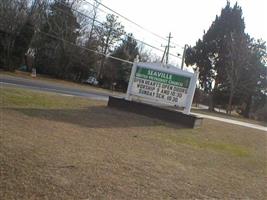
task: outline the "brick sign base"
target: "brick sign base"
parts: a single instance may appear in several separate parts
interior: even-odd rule
[[[202,124],[203,118],[201,118],[191,114],[187,115],[181,112],[176,110],[163,108],[143,103],[136,102],[134,101],[130,101],[120,98],[113,97],[109,96],[108,106],[110,107],[125,111],[127,111],[146,116],[159,119],[165,121],[176,124],[191,128],[198,128],[202,126]]]

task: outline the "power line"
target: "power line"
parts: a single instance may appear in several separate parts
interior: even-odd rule
[[[157,34],[142,26],[133,21],[119,13],[107,6],[97,0],[92,0],[94,1],[100,5],[114,13],[119,16],[135,25],[140,28],[159,38],[163,40],[168,41],[167,39]],[[171,43],[174,44],[177,46],[178,46],[183,49],[183,46],[180,45],[174,42]],[[82,0],[84,1],[94,6],[94,5],[88,2],[87,0]]]
[[[98,51],[84,47],[85,46],[80,46],[74,43],[67,40],[65,40],[54,35],[47,33],[44,32],[39,30],[38,28],[36,31],[48,37],[49,37],[65,42],[69,43],[70,45],[78,47],[87,51],[95,53],[106,57],[106,58],[110,58],[116,60],[130,64],[133,64],[133,62],[126,60],[116,57],[109,55],[107,55]],[[3,32],[5,31],[0,29],[0,31],[4,31]],[[27,25],[25,26],[29,26],[31,25]]]
[[[126,60],[116,57],[109,55],[107,55],[98,51],[84,47],[85,46],[80,46],[67,40],[65,40],[61,38],[55,36],[51,34],[43,32],[44,31],[36,30],[38,32],[42,34],[48,36],[46,37],[51,37],[55,39],[60,40],[64,42],[66,42],[73,46],[75,46],[88,51],[91,52],[104,56],[107,58],[111,58],[115,60],[116,60],[130,64],[133,64],[133,62]]]
[[[138,24],[124,16],[112,9],[102,3],[97,0],[94,0],[95,2],[107,9],[119,16],[128,21],[132,23],[142,29],[148,32],[149,32],[154,35],[164,40],[167,40],[163,37],[158,35],[159,34],[154,33],[151,31]],[[83,0],[87,2],[89,1]]]
[[[145,45],[150,47],[151,48],[155,49],[161,52],[163,52],[165,51],[161,49],[145,42],[136,38],[132,37],[134,36],[128,35],[127,36],[127,37],[132,38],[132,39]],[[104,23],[97,20],[85,14],[80,11],[76,10],[78,9],[70,8],[71,10],[76,12],[85,17],[89,18],[90,20],[94,20],[96,22],[101,25],[104,25]],[[61,11],[70,16],[70,14],[63,10],[57,7],[55,7],[56,9]],[[169,55],[170,55],[177,58],[181,59],[180,57],[174,54],[169,53]],[[65,4],[59,3],[63,5]],[[116,32],[116,29],[112,29],[115,30]]]
[[[104,10],[89,2],[85,0],[82,0],[83,2],[92,6],[102,12],[107,14],[111,14],[110,13]],[[155,41],[160,44],[162,42],[160,41],[152,40]],[[132,28],[134,27],[132,26],[131,26]],[[117,14],[116,12],[115,14]],[[130,23],[132,23],[131,21]]]
[[[108,12],[91,3],[85,0],[82,0],[83,2],[92,6],[98,10],[99,10],[104,13],[109,14]]]

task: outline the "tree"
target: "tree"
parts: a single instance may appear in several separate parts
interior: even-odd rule
[[[242,81],[242,77],[246,70],[250,68],[249,64],[249,60],[250,54],[248,46],[248,37],[241,35],[237,34],[233,31],[230,35],[229,39],[226,43],[226,51],[225,65],[226,79],[225,83],[220,84],[223,85],[229,92],[229,98],[228,102],[227,113],[231,114],[233,97],[234,97],[240,88],[238,88]],[[246,85],[250,84],[249,80],[247,80],[241,85]]]
[[[0,35],[0,64],[4,69],[9,70],[13,70],[14,68],[12,61],[12,56],[15,40],[19,31],[25,22],[27,17],[28,2],[27,1],[17,0],[3,0],[1,1],[0,2]]]
[[[31,41],[34,35],[34,27],[29,17],[26,22],[23,25],[17,36],[15,37],[13,51],[12,53],[13,57],[13,62],[12,64],[13,68],[18,68],[20,64],[21,64],[24,57],[29,48]]]
[[[263,108],[267,103],[267,60],[266,43],[262,40],[256,40],[252,38],[249,41],[249,49],[250,53],[249,58],[249,65],[246,69],[241,75],[242,79],[239,85],[238,94],[243,101],[242,104],[244,105],[242,111],[241,109],[241,114],[246,117],[250,117],[250,113],[254,113]]]
[[[39,40],[37,40],[35,45],[36,51],[36,66],[39,72],[54,75],[60,78],[70,78],[69,72],[71,67],[72,60],[75,56],[74,47],[77,39],[79,35],[79,30],[80,26],[75,15],[72,10],[73,4],[68,2],[65,0],[56,0],[50,7],[47,18],[41,29],[39,36]]]
[[[97,27],[97,31],[100,39],[100,43],[101,53],[103,54],[98,72],[98,78],[102,78],[103,69],[105,62],[106,55],[111,52],[112,48],[114,47],[113,45],[118,42],[121,38],[121,36],[125,34],[124,27],[125,26],[122,26],[120,22],[117,21],[118,17],[112,14],[108,14],[106,17],[106,22],[104,22],[102,26]]]
[[[220,16],[216,16],[216,18],[209,29],[204,35],[202,39],[197,41],[196,46],[189,48],[186,52],[186,65],[195,65],[199,68],[200,74],[199,78],[202,88],[213,98],[211,102],[216,103],[214,100],[221,104],[228,104],[227,109],[230,114],[233,103],[237,105],[244,105],[241,112],[247,117],[253,101],[260,98],[261,100],[266,98],[266,94],[264,94],[264,86],[266,89],[266,62],[264,62],[264,57],[266,57],[266,47],[264,42],[255,42],[249,35],[244,32],[245,27],[244,20],[242,16],[242,9],[236,4],[231,8],[229,1],[226,6],[222,11]],[[213,104],[209,107],[212,109],[214,105]]]
[[[95,0],[92,10],[92,19],[90,31],[89,35],[89,39],[87,40],[92,41],[90,40],[94,38],[95,24],[96,21],[98,8],[100,4],[100,2],[96,2]]]
[[[146,47],[142,44],[140,44],[139,47],[139,58],[140,62],[146,62],[157,63],[161,62],[161,58],[160,56],[156,54],[151,52],[151,49],[144,48]]]
[[[199,77],[200,83],[202,87],[205,91],[209,93],[211,98],[210,109],[213,110],[214,104],[213,100],[214,91],[218,90],[218,88],[227,81],[227,68],[226,66],[229,59],[229,52],[226,46],[227,42],[231,40],[231,36],[233,33],[240,36],[245,37],[244,31],[245,27],[244,20],[242,16],[242,9],[236,3],[233,8],[228,1],[226,7],[222,9],[220,16],[216,16],[215,20],[212,24],[209,29],[203,36],[202,40],[197,40],[196,46],[189,48],[186,52],[186,56],[185,63],[188,65],[196,65],[199,69],[200,73]]]
[[[117,88],[121,88],[124,91],[126,91],[129,79],[131,73],[131,69],[132,65],[128,63],[110,58],[109,58],[107,62],[107,66],[105,72],[105,77],[109,78],[111,83],[117,82]],[[111,56],[119,58],[133,62],[135,58],[139,55],[139,50],[138,45],[132,34],[128,34],[123,41],[120,46],[118,46],[115,50],[111,55]]]
[[[34,30],[40,21],[40,16],[43,12],[46,4],[48,0],[12,0],[4,0],[0,2],[0,45],[1,49],[0,54],[0,65],[4,67],[7,70],[13,70],[21,65],[28,50],[35,33]]]

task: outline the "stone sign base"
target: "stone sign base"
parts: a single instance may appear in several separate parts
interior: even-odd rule
[[[115,108],[126,111],[132,112],[150,117],[159,119],[165,121],[181,125],[186,127],[193,128],[198,128],[202,126],[202,124],[203,118],[198,117],[194,115],[187,115],[181,112],[176,110],[163,108],[147,104],[132,101],[124,100],[126,99],[111,97],[110,95],[108,103],[109,108],[110,107]]]

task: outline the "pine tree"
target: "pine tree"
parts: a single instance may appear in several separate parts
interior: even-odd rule
[[[112,83],[116,82],[117,86],[117,88],[121,88],[124,91],[126,91],[131,71],[131,64],[110,58],[109,58],[105,72],[105,77],[107,77],[110,81]],[[139,50],[138,45],[132,34],[128,34],[123,41],[114,51],[111,55],[114,57],[120,58],[126,60],[133,62],[137,55],[139,55]]]
[[[242,37],[246,37],[244,31],[245,27],[244,20],[242,16],[242,9],[236,3],[232,8],[228,1],[226,7],[222,9],[220,16],[216,16],[215,20],[212,24],[207,32],[203,36],[202,40],[198,40],[195,46],[188,49],[186,53],[186,57],[185,61],[187,65],[196,65],[199,69],[200,73],[199,77],[201,86],[204,90],[210,94],[211,98],[210,109],[213,110],[214,104],[213,99],[214,91],[218,90],[221,85],[227,82],[227,75],[226,71],[229,57],[226,56],[229,54],[227,46],[228,42],[231,40],[231,36],[233,33]]]
[[[252,105],[256,105],[255,100],[263,102],[266,97],[264,93],[264,86],[266,89],[266,63],[264,60],[264,56],[266,59],[266,47],[264,42],[255,42],[249,35],[245,33],[245,25],[241,7],[236,4],[231,8],[229,1],[224,9],[222,9],[220,16],[216,16],[215,20],[212,24],[209,29],[203,36],[202,40],[198,40],[195,46],[188,49],[186,53],[186,65],[195,65],[199,68],[200,74],[199,78],[202,88],[210,95],[211,99],[227,107],[228,112],[230,113],[232,108],[232,104],[240,105],[244,105],[241,112],[244,116],[248,116],[249,111]],[[210,109],[213,109],[214,101],[211,101]]]

